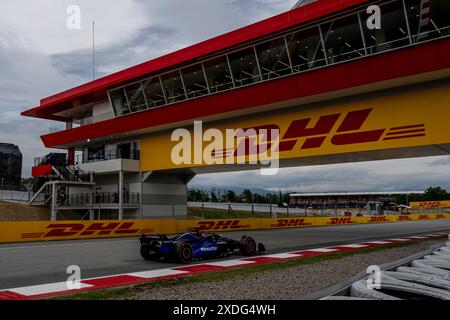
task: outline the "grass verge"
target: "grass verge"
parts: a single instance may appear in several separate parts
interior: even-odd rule
[[[410,242],[393,244],[382,246],[364,248],[352,251],[342,252],[292,260],[244,267],[222,271],[216,271],[190,276],[171,279],[153,281],[151,282],[124,287],[98,290],[86,292],[53,298],[50,300],[97,300],[124,299],[138,293],[151,289],[165,288],[188,284],[210,282],[215,282],[240,276],[247,276],[255,273],[287,269],[310,264],[318,263],[323,261],[340,259],[349,256],[369,253],[389,249],[411,246],[428,240],[418,240]]]

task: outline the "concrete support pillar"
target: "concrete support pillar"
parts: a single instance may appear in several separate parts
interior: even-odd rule
[[[119,220],[123,220],[124,212],[124,175],[123,171],[120,171],[119,174]]]
[[[139,215],[140,219],[143,219],[144,214],[143,207],[143,201],[144,187],[143,189],[144,183],[143,184],[144,178],[144,174],[142,171],[140,174],[140,186],[139,203]]]
[[[52,193],[51,210],[51,221],[56,221],[57,219],[57,198],[57,187],[55,183],[53,184],[52,185]]]

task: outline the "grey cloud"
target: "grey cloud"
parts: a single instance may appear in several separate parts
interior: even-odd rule
[[[147,27],[136,32],[135,36],[124,42],[110,45],[105,47],[97,48],[95,53],[96,63],[96,76],[101,77],[113,72],[144,62],[157,57],[163,54],[168,50],[170,39],[174,38],[176,34],[176,30],[170,28],[154,27]],[[51,57],[53,65],[59,70],[64,73],[79,76],[86,80],[92,78],[92,50],[80,50],[75,52],[53,55]]]

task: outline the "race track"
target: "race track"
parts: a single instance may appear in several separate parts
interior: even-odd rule
[[[67,280],[66,268],[73,264],[81,267],[82,279],[170,267],[176,265],[167,263],[157,263],[145,261],[140,257],[138,238],[129,239],[113,239],[31,243],[0,245],[0,290],[11,288],[36,285],[55,282],[63,282]],[[444,231],[450,231],[450,220],[437,220],[433,221],[408,222],[384,224],[358,225],[296,229],[236,232],[226,234],[238,238],[244,234],[254,237],[257,242],[262,242],[266,245],[268,253],[278,253],[326,246],[392,238]]]

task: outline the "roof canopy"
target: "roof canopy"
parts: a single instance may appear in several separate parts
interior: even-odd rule
[[[203,57],[226,51],[246,43],[258,40],[290,28],[316,20],[320,18],[369,1],[370,0],[318,0],[311,3],[307,0],[308,3],[298,3],[299,7],[284,13],[197,44],[144,63],[107,76],[41,100],[40,106],[24,111],[21,115],[60,121],[67,121],[71,120],[57,115],[61,112],[82,105],[102,100],[107,97],[107,90],[147,77],[157,72],[163,72],[189,63]]]

